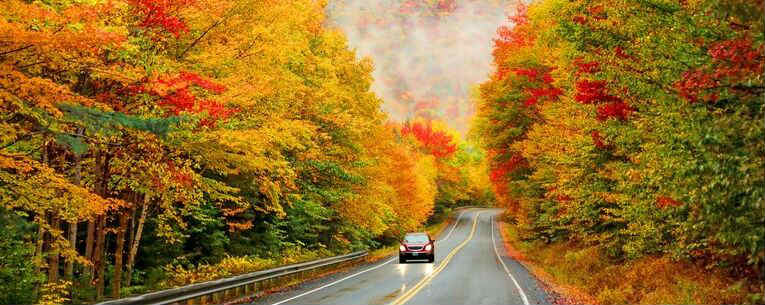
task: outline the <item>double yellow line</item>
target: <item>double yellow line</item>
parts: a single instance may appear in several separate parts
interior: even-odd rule
[[[427,275],[408,291],[403,294],[393,301],[390,305],[400,305],[406,303],[432,280],[439,273],[444,269],[452,258],[472,239],[476,230],[478,217],[483,211],[477,212],[473,222],[471,231],[468,237],[448,254],[441,262],[431,273]]]

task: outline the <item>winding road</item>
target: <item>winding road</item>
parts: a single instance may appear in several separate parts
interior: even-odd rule
[[[537,280],[520,264],[507,256],[496,225],[493,220],[502,211],[498,209],[470,209],[461,211],[454,223],[444,231],[436,242],[436,259],[434,263],[418,262],[399,264],[396,257],[305,283],[294,289],[270,295],[259,300],[256,304],[377,304],[381,305],[420,304],[516,304],[523,305],[550,304],[550,299]]]

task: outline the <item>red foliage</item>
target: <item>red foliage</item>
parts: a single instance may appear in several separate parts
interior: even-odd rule
[[[526,107],[532,106],[538,103],[539,101],[538,97],[531,96],[524,100],[524,106],[528,106]]]
[[[530,88],[525,91],[531,95],[524,103],[526,106],[530,106],[536,104],[540,98],[546,97],[555,100],[564,93],[561,89],[554,87],[550,87],[548,88]]]
[[[602,5],[598,5],[588,9],[589,15],[598,20],[602,20],[606,19],[605,9]]]
[[[536,81],[539,76],[541,73],[537,69],[527,68],[516,68],[511,70],[517,75],[520,76],[525,76],[527,77],[529,81]]]
[[[495,183],[504,183],[507,175],[521,168],[528,166],[527,161],[524,157],[516,153],[509,157],[505,162],[500,162],[493,167],[490,173],[490,180]]]
[[[196,96],[193,95],[187,87],[185,87],[176,90],[168,95],[163,96],[159,103],[160,105],[169,107],[172,112],[176,115],[180,114],[181,112],[185,112],[192,111],[196,103]]]
[[[166,84],[171,85],[171,87],[174,83],[183,82],[187,82],[195,85],[199,87],[203,88],[216,94],[221,94],[227,89],[223,86],[203,78],[197,74],[184,71],[182,71],[176,79],[165,80]],[[162,80],[159,81],[162,82]]]
[[[592,61],[584,63],[577,61],[575,61],[575,65],[576,64],[578,69],[577,74],[591,74],[596,73],[600,71],[600,65],[598,62]]]
[[[536,82],[541,81],[546,84],[550,84],[554,81],[550,73],[554,69],[546,69],[549,70],[544,72],[545,68],[513,68],[508,70],[513,72],[518,76],[526,76],[529,82]]]
[[[597,119],[600,121],[605,121],[611,118],[615,118],[623,121],[628,119],[629,114],[635,110],[623,101],[616,101],[601,105],[597,109]]]
[[[489,174],[490,182],[491,180],[495,192],[499,198],[504,198],[507,194],[507,181],[508,175],[522,168],[528,167],[528,162],[521,154],[513,153],[510,157],[502,156],[508,153],[505,151],[489,150],[489,157],[495,161]],[[507,158],[503,161],[496,161]]]
[[[490,172],[490,180],[495,183],[503,182],[506,175],[508,171],[505,169],[501,167],[496,167],[498,168],[493,168]]]
[[[564,92],[560,89],[549,85],[554,81],[550,73],[552,69],[542,68],[514,68],[509,70],[513,72],[518,76],[525,76],[529,82],[541,82],[540,87],[525,88],[525,92],[530,95],[524,102],[524,106],[531,106],[538,103],[541,98],[549,98],[555,100]],[[498,73],[505,73],[505,71],[499,71]],[[504,74],[501,74],[500,77],[504,77]]]
[[[550,73],[548,72],[544,74],[542,79],[545,84],[550,84],[554,81]]]
[[[682,79],[675,83],[675,87],[681,97],[692,104],[700,101],[713,102],[717,101],[718,97],[717,93],[712,91],[726,87],[736,90],[740,90],[734,85],[745,82],[753,75],[762,75],[765,69],[765,63],[763,56],[763,45],[755,49],[752,42],[748,37],[714,43],[707,52],[712,59],[711,64],[704,68],[691,70],[684,73]],[[749,93],[744,90],[744,94]]]
[[[176,15],[179,9],[183,7],[194,3],[196,0],[129,0],[134,9],[144,18],[139,26],[147,28],[161,28],[171,33],[177,38],[182,33],[188,32],[188,28],[185,23]]]
[[[585,25],[587,24],[587,20],[586,17],[582,16],[575,16],[572,20],[573,22],[581,25]]]
[[[696,103],[700,100],[699,96],[702,91],[718,87],[720,82],[714,78],[712,74],[701,71],[688,71],[683,74],[683,79],[675,83],[675,87],[682,98],[692,103]],[[716,97],[715,100],[709,100],[712,102],[716,101]]]
[[[581,103],[586,104],[590,104],[608,102],[618,102],[622,100],[615,96],[606,93],[606,81],[601,81],[581,80],[576,83],[577,94],[575,96],[575,100]]]
[[[723,72],[740,70],[749,71],[757,71],[761,69],[763,64],[761,60],[762,56],[762,47],[758,50],[753,48],[753,42],[749,39],[743,38],[741,39],[729,40],[713,44],[708,53],[714,60],[728,63],[727,68],[726,66]]]
[[[608,94],[606,81],[600,80],[590,80],[584,79],[576,82],[576,88],[577,92],[575,96],[575,100],[583,104],[599,104],[596,117],[600,121],[605,121],[611,118],[615,118],[621,120],[626,120],[633,109],[620,98],[614,95]],[[578,69],[578,73],[593,73],[600,70],[600,64],[596,62],[589,62],[587,63],[577,63]],[[598,140],[593,133],[593,139],[598,147]]]
[[[620,47],[618,46],[614,48],[614,50],[615,56],[622,59],[634,59],[636,58],[632,56],[625,53],[623,49]]]
[[[676,207],[682,205],[682,202],[675,200],[670,197],[664,196],[658,196],[656,202],[657,207],[664,209],[664,208],[671,207]]]
[[[595,146],[600,149],[605,149],[609,147],[605,144],[605,143],[599,131],[592,131],[591,134],[592,139]]]
[[[454,138],[444,132],[434,130],[430,124],[423,124],[419,122],[405,124],[402,128],[400,133],[404,136],[412,134],[428,153],[438,158],[443,158],[452,155],[456,150],[456,145],[452,143]]]
[[[201,124],[205,126],[212,126],[217,120],[227,118],[234,114],[236,110],[228,108],[222,103],[209,99],[199,100],[193,91],[195,87],[208,91],[214,94],[220,94],[225,91],[225,87],[200,76],[194,73],[184,71],[175,77],[165,78],[157,80],[156,83],[161,85],[161,89],[150,85],[148,90],[145,84],[128,86],[127,91],[132,94],[147,93],[159,97],[160,99],[158,104],[167,108],[172,114],[177,115],[184,113],[207,113],[207,118],[202,119]]]

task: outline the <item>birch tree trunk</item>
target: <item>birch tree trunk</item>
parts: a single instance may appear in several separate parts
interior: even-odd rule
[[[130,248],[127,265],[126,280],[126,286],[129,286],[132,278],[132,273],[134,264],[141,238],[144,225],[147,215],[147,209],[149,204],[150,198],[148,195],[144,195],[144,201],[141,207],[141,211],[139,215],[137,228],[133,239]]]

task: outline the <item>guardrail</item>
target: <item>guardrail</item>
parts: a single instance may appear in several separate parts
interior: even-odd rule
[[[237,276],[179,287],[136,296],[102,302],[95,305],[140,305],[184,304],[206,304],[211,301],[216,304],[222,302],[229,296],[239,297],[257,292],[263,282],[317,270],[326,267],[336,266],[342,263],[362,258],[368,255],[368,251],[360,251],[344,255],[284,266],[266,270],[258,271]]]

